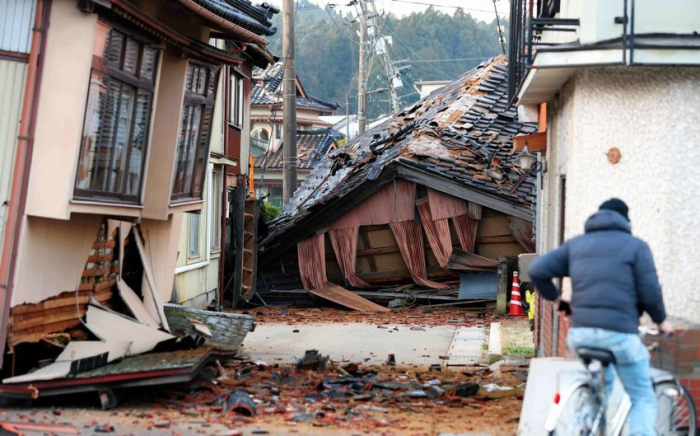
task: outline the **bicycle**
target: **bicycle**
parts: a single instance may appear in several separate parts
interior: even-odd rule
[[[579,376],[561,395],[558,387],[554,400],[554,404],[545,423],[545,428],[550,436],[620,436],[624,434],[631,407],[631,401],[625,392],[611,419],[607,420],[609,398],[605,385],[603,374],[610,364],[614,364],[614,356],[609,350],[590,347],[580,347],[576,351],[586,370],[566,371]],[[658,405],[656,430],[658,436],[696,436],[697,418],[693,400],[686,388],[682,386],[674,374],[669,371],[651,367],[650,374]],[[680,349],[682,334],[675,339]],[[643,338],[649,335],[647,331],[641,333]],[[677,349],[675,359],[682,355]],[[651,351],[658,350],[657,342]],[[674,370],[678,374],[678,361]]]

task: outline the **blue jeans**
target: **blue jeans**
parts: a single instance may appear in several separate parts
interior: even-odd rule
[[[632,404],[629,420],[629,436],[656,436],[656,424],[657,406],[651,379],[649,374],[650,358],[648,351],[637,334],[631,334],[596,328],[569,328],[567,343],[570,349],[574,351],[581,346],[587,346],[608,349],[614,354],[616,361],[614,368],[625,390],[629,396]],[[610,392],[615,377],[610,367],[605,374],[606,389]]]

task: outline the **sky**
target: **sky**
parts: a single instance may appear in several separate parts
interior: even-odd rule
[[[437,9],[443,12],[451,14],[455,12],[457,6],[476,18],[490,23],[495,17],[494,4],[494,0],[374,0],[378,11],[385,11],[401,17],[414,12],[419,12],[429,7],[425,4],[432,4]],[[509,0],[496,0],[495,4],[498,11],[499,16],[503,17],[509,14]],[[310,0],[310,1],[323,7],[329,4],[343,5],[349,3],[349,0]],[[281,7],[282,0],[267,0],[268,2]],[[340,10],[345,11],[350,9],[354,11],[354,7],[341,7]]]

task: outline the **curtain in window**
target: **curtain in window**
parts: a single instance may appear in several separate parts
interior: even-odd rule
[[[403,258],[408,268],[414,283],[424,287],[435,289],[444,289],[450,287],[450,285],[433,281],[427,279],[427,270],[422,233],[420,223],[412,220],[410,221],[393,222],[389,224],[395,238]]]
[[[324,235],[315,235],[301,241],[297,245],[299,270],[303,285],[306,290],[312,290],[336,285],[327,282],[325,256]]]
[[[417,205],[421,222],[432,250],[441,267],[445,268],[449,261],[450,255],[453,249],[448,218],[434,220],[431,214],[431,210],[429,201],[425,201]]]
[[[357,257],[357,241],[359,230],[358,226],[353,228],[339,229],[333,229],[329,231],[330,240],[332,245],[338,262],[346,280],[354,287],[365,289],[371,288],[371,285],[360,278],[355,274],[356,261]]]

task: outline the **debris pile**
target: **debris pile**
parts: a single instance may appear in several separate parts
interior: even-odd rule
[[[225,424],[233,428],[260,423],[290,426],[304,425],[356,429],[362,431],[420,429],[420,422],[440,416],[460,418],[463,430],[471,425],[488,425],[487,429],[510,426],[511,434],[517,425],[527,367],[501,365],[492,369],[487,366],[473,366],[454,371],[440,368],[424,369],[389,366],[365,366],[361,363],[332,361],[315,350],[308,350],[304,357],[293,363],[269,365],[265,362],[248,360],[233,360],[204,373],[208,378],[171,390],[167,400],[159,399],[166,409],[174,411],[179,415]]]
[[[374,324],[381,328],[387,328],[391,326],[405,326],[415,329],[445,325],[460,327],[469,327],[486,325],[499,318],[493,311],[479,310],[446,309],[425,307],[417,309],[398,309],[388,312],[365,313],[338,309],[322,308],[324,309],[275,306],[258,308],[253,311],[236,310],[231,312],[241,314],[254,315],[256,323],[261,324],[279,322],[281,318],[290,325],[305,324],[322,322],[327,323],[355,323]]]

